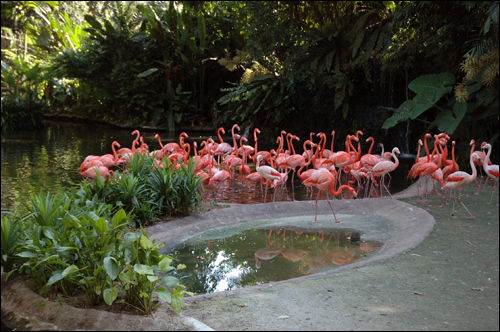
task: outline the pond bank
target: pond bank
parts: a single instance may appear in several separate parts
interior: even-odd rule
[[[231,330],[390,330],[498,330],[498,218],[498,205],[487,205],[491,192],[474,196],[474,186],[464,188],[462,199],[477,219],[470,220],[461,206],[457,206],[458,219],[451,219],[451,205],[425,212],[415,197],[403,198],[399,200],[381,199],[334,201],[334,208],[339,215],[362,213],[362,208],[379,215],[385,206],[392,206],[384,217],[393,221],[391,232],[398,228],[401,234],[408,234],[400,239],[394,233],[379,254],[355,268],[344,266],[333,272],[322,273],[286,281],[228,292],[197,296],[186,300],[187,305],[180,316],[165,308],[159,309],[150,317],[121,315],[109,319],[104,312],[92,312],[64,315],[60,308],[58,317],[54,317],[58,304],[52,301],[42,308],[36,306],[44,299],[38,296],[25,311],[13,309],[23,302],[17,287],[15,292],[8,291],[2,278],[2,316],[6,311],[4,307],[9,296],[13,304],[10,312],[18,314],[16,322],[27,320],[44,322],[33,329],[53,329],[124,330],[137,329],[144,330],[171,329],[188,330],[202,329]],[[238,213],[232,207],[209,212],[170,223],[170,229],[150,228],[148,234],[162,242],[189,236],[210,228],[224,225],[228,226],[249,221],[248,214]],[[276,211],[289,215],[303,215],[313,219],[315,202],[283,202],[252,208],[255,221],[258,211],[276,217]],[[319,214],[326,216],[331,212],[326,202],[320,202]],[[135,322],[118,326],[129,319]],[[79,325],[82,320],[88,323],[85,327]],[[62,324],[62,316],[66,316],[66,325]],[[366,264],[372,259],[378,264]],[[493,200],[498,203],[498,192]],[[350,227],[345,221],[341,227]],[[79,315],[86,319],[77,321]]]

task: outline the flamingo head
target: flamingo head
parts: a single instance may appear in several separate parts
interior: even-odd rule
[[[392,152],[393,154],[398,153],[396,154],[401,154],[400,150],[396,147],[394,148],[393,148]]]
[[[132,135],[138,135],[139,133],[139,131],[138,130],[134,130],[131,134]]]

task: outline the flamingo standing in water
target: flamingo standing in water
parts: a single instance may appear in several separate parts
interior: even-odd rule
[[[485,159],[483,162],[483,168],[485,172],[488,176],[494,180],[494,186],[491,197],[490,202],[486,204],[491,204],[492,202],[493,195],[499,182],[499,165],[490,165],[491,144],[485,144],[482,149],[487,149],[488,151],[486,155]]]
[[[470,154],[470,165],[472,169],[472,175],[465,172],[460,171],[450,174],[446,180],[444,187],[446,189],[454,189],[453,202],[453,207],[452,218],[457,218],[455,215],[455,197],[457,190],[459,193],[458,201],[462,204],[469,214],[470,218],[473,219],[475,218],[466,207],[460,199],[462,189],[465,185],[469,184],[475,180],[477,176],[477,172],[474,163],[474,159],[479,159],[479,156],[475,153]],[[471,140],[471,145],[473,144]]]
[[[109,177],[110,179],[113,175],[114,177],[114,172],[106,167],[104,166],[98,166],[100,167],[95,167],[91,168],[79,173],[79,174],[89,178],[95,179],[97,178],[97,174],[101,174],[99,175],[104,178]]]
[[[262,154],[257,156],[256,170],[261,176],[262,178],[266,180],[266,185],[264,202],[266,201],[267,195],[267,190],[269,183],[269,181],[281,180],[282,178],[282,174],[275,169],[271,167],[266,165],[260,166],[260,163],[263,158]]]
[[[247,138],[241,136],[240,143],[242,155],[242,164],[239,169],[239,172],[244,175],[248,175],[250,172],[250,168],[247,164],[246,166],[246,152],[243,145],[243,141],[247,142]]]
[[[354,197],[356,197],[356,193],[354,189],[348,185],[341,185],[337,191],[334,190],[336,179],[334,174],[325,168],[320,168],[312,173],[309,178],[304,181],[303,184],[309,187],[316,187],[319,191],[316,200],[316,205],[315,222],[319,222],[317,219],[317,208],[319,196],[320,193],[329,188],[334,197],[339,195],[343,189],[348,189]],[[342,222],[337,219],[332,206],[328,199],[327,201],[330,206],[335,219],[337,223]]]

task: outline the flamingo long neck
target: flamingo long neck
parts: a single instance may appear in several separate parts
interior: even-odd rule
[[[454,166],[456,164],[455,157],[455,141],[453,141],[452,144],[452,160]]]
[[[240,145],[242,153],[242,165],[240,167],[241,169],[244,165],[245,167],[246,155],[245,150],[243,144],[243,140],[247,140],[246,139],[245,137],[241,137],[240,140]]]
[[[477,175],[477,173],[476,168],[474,164],[472,154],[470,157],[470,165],[472,170],[472,174],[470,180],[470,182],[474,181],[476,179]]]
[[[283,149],[282,150],[283,141],[283,137],[279,136],[281,137],[278,137],[279,143],[277,154],[278,155],[280,154]]]
[[[140,136],[140,132],[137,130],[133,131],[136,132],[137,136],[135,140],[133,141],[132,146],[132,152],[135,153],[136,147],[135,147],[139,140]]]
[[[490,160],[491,148],[488,148],[488,151],[485,158],[483,162],[483,167],[484,169],[486,165],[486,168],[488,168]]]
[[[335,183],[333,180],[331,185],[330,183],[330,191],[334,196],[338,196],[344,188],[345,189],[352,188],[348,185],[343,185],[339,187],[337,191],[334,190],[334,187]]]
[[[422,140],[419,140],[418,143],[418,148],[417,157],[416,157],[418,161],[419,156],[420,158],[420,153],[422,144]]]
[[[441,153],[438,153],[438,165],[437,163],[438,169],[441,168],[442,163],[444,158],[444,153],[443,148],[441,144],[439,144],[439,148],[441,151]]]
[[[286,135],[284,139],[283,135],[287,133],[283,130],[282,129],[280,136],[281,140],[281,144],[277,152],[277,155],[281,154],[280,153],[284,152],[283,148],[284,140],[286,137]]]
[[[287,151],[289,153],[291,152],[290,145],[290,137],[293,135],[290,133],[288,133],[285,137],[287,145],[287,150],[284,150],[285,155]]]
[[[235,135],[234,133],[234,129],[237,128],[238,128],[239,131],[239,127],[236,123],[232,128],[232,130],[233,142],[235,151],[239,150],[238,149],[238,148]]]
[[[393,149],[392,152],[392,156],[394,159],[395,160],[394,165],[395,165],[394,168],[395,169],[397,168],[399,164],[399,160],[396,155],[395,153],[395,149]]]
[[[119,143],[116,141],[115,140],[112,144],[112,148],[114,159],[114,161],[112,162],[117,163],[119,159],[119,158],[118,154],[115,148],[115,146],[116,144],[119,148]]]
[[[475,141],[473,138],[471,141],[471,146],[472,144],[470,155],[472,155],[473,151],[474,153],[475,145]]]
[[[436,141],[434,143],[434,148],[432,153],[429,159],[428,158],[428,162],[433,160],[434,155],[436,154],[438,150],[437,148],[439,141],[437,138]]]
[[[332,154],[334,150],[334,143],[335,135],[335,131],[332,131],[332,136],[331,149]]]
[[[424,145],[426,152],[427,157],[427,161],[430,161],[430,156],[427,143],[427,138],[430,137],[426,134],[424,138]]]
[[[320,158],[323,158],[323,155],[326,144],[326,134],[322,133],[321,132],[321,137],[323,141],[323,146],[322,144]]]
[[[258,155],[257,154],[258,150],[257,151],[258,145],[257,132],[261,133],[260,132],[258,128],[255,128],[254,131],[254,139],[255,143],[254,152],[254,156]]]
[[[184,150],[186,151],[185,156],[184,161],[187,166],[187,164],[190,152],[190,144],[188,143],[184,143],[184,146],[188,148]]]
[[[290,143],[292,151],[294,155],[296,154],[293,144],[293,139],[295,139],[299,141],[300,139],[294,135],[291,138]]]
[[[373,150],[374,143],[374,139],[371,137],[370,136],[367,140],[367,141],[369,140],[371,141],[371,145],[369,149],[368,154],[371,154],[372,148]]]
[[[221,130],[224,134],[225,132],[223,127],[220,127],[218,130],[217,134],[221,144],[222,142],[223,144],[223,140],[220,133],[221,133]]]
[[[195,157],[199,157],[198,154],[197,147],[197,143],[195,140],[193,143],[193,148]]]
[[[160,134],[156,134],[157,139],[158,137],[159,144],[161,148],[161,150],[163,150],[163,146],[164,147],[161,141],[161,139],[159,135]]]
[[[302,170],[307,167],[309,166],[312,161],[312,158],[308,158],[308,160],[304,166],[300,167],[297,173],[299,177],[302,173]],[[311,151],[313,147],[313,144],[311,140],[306,140],[303,145],[304,151],[308,151],[306,149],[306,145],[309,144],[311,144]]]
[[[352,143],[352,139],[356,138],[355,137],[354,135],[351,135],[349,139],[349,143],[350,147],[352,150],[356,158],[357,160],[359,156],[359,155],[354,147]],[[350,150],[349,152],[351,152]]]

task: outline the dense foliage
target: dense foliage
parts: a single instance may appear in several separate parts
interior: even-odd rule
[[[66,295],[71,295],[80,290],[85,293],[89,304],[94,305],[104,301],[111,306],[122,290],[119,300],[148,314],[161,303],[153,299],[153,291],[163,300],[170,303],[175,312],[180,312],[184,304],[182,298],[186,292],[178,279],[164,274],[175,270],[171,265],[173,257],[158,254],[159,245],[155,246],[142,229],[143,225],[154,223],[158,217],[183,212],[200,201],[201,178],[195,176],[192,160],[176,169],[166,161],[166,167],[160,167],[153,157],[136,154],[123,172],[116,171],[112,178],[103,179],[99,174],[93,182],[85,182],[67,192],[60,191],[55,195],[40,193],[31,197],[30,202],[22,202],[28,213],[19,213],[2,214],[2,229],[1,264],[9,274],[23,273],[29,276],[31,285],[41,293],[60,291]],[[128,225],[141,228],[141,232],[125,231]]]
[[[172,132],[178,125],[230,126],[235,122],[252,127],[264,128],[262,144],[283,129],[305,137],[310,130],[328,132],[335,128],[340,136],[360,129],[372,132],[377,140],[386,143],[404,127],[412,127],[412,142],[426,131],[443,130],[465,140],[471,136],[494,143],[498,118],[498,1],[467,2],[392,1],[298,2],[254,1],[88,2],[74,7],[68,2],[12,2],[2,7],[2,34],[13,36],[1,61],[10,67],[18,57],[48,73],[52,70],[54,75],[44,76],[41,87],[48,87],[47,105],[53,110],[95,118],[118,124],[164,126]],[[409,103],[422,103],[422,92],[411,89],[410,82],[427,75],[449,75],[453,75],[453,83],[445,86],[445,91],[426,99],[426,109],[408,110]],[[7,81],[6,69],[2,69],[2,98],[10,98],[16,88]],[[35,97],[43,101],[43,92],[40,88]],[[457,105],[467,101],[467,112]]]

